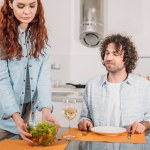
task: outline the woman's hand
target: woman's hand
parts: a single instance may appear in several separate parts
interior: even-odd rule
[[[25,131],[26,127],[25,123],[24,122],[19,113],[14,113],[12,117],[16,124],[19,134],[23,140],[27,141],[28,143],[28,144],[32,145],[34,143],[28,138],[30,138],[33,136]]]
[[[52,114],[49,108],[43,108],[42,111],[42,121],[45,122],[51,122],[56,125],[56,126],[61,127],[57,120],[56,119]]]

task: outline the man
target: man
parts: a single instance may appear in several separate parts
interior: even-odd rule
[[[145,77],[149,80],[150,80],[150,76]]]
[[[83,104],[82,111],[80,116],[80,120],[78,126],[79,130],[83,130],[87,131],[94,126],[128,126],[128,131],[132,133],[143,133],[145,130],[150,129],[150,82],[144,78],[137,75],[131,73],[135,68],[138,58],[136,50],[132,42],[128,37],[119,34],[115,34],[117,35],[112,35],[105,38],[101,45],[101,56],[103,64],[108,72],[107,74],[97,78],[89,81],[86,86]]]

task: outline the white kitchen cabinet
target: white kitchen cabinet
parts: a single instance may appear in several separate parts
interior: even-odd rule
[[[54,111],[53,109],[53,114],[57,119],[61,126],[62,127],[68,127],[69,123],[67,119],[65,119],[62,112],[63,108],[63,102],[61,101],[53,101]],[[75,127],[76,129],[78,122],[82,106],[82,101],[76,103],[77,113],[76,117],[72,120],[71,121],[71,127]],[[38,112],[37,110],[36,115],[36,120],[41,120],[41,112]]]

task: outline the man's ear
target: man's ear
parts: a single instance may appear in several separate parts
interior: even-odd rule
[[[11,9],[13,8],[12,4],[13,3],[9,0],[9,5]]]

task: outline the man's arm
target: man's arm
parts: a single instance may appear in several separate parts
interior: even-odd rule
[[[147,121],[144,121],[140,122],[140,123],[145,126],[145,130],[150,130],[150,122]]]
[[[83,130],[86,131],[90,130],[91,127],[93,127],[92,121],[91,121],[89,109],[88,100],[88,95],[87,97],[88,93],[87,95],[88,91],[88,86],[87,84],[85,90],[84,94],[82,106],[82,110],[80,116],[78,127],[79,130]]]
[[[79,122],[84,119],[86,119],[90,121],[91,121],[89,109],[88,100],[88,85],[86,85],[86,86],[83,98],[82,109],[80,116]]]

